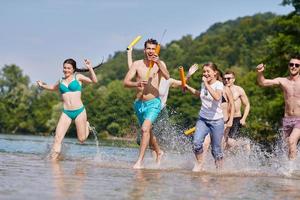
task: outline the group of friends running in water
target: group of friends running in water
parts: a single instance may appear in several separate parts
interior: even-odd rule
[[[211,153],[215,160],[216,167],[221,169],[223,161],[223,150],[237,145],[237,140],[240,136],[240,128],[246,124],[246,120],[250,110],[250,104],[247,95],[242,87],[235,85],[235,73],[232,71],[226,71],[223,76],[216,64],[212,62],[207,62],[202,67],[202,79],[200,90],[194,88],[187,84],[183,88],[201,100],[201,105],[193,139],[193,149],[196,159],[193,171],[201,171],[203,166],[204,156],[210,144],[211,146]],[[136,97],[133,105],[141,130],[141,138],[138,158],[132,168],[139,169],[144,168],[144,157],[148,146],[153,150],[157,164],[159,164],[164,153],[160,148],[158,141],[153,132],[153,124],[159,116],[165,109],[170,87],[182,87],[182,81],[171,78],[166,65],[159,57],[155,50],[159,44],[153,39],[147,39],[144,44],[144,58],[140,60],[132,61],[132,47],[127,50],[128,65],[129,69],[123,81],[125,87],[136,89]],[[58,90],[61,94],[63,103],[63,109],[56,128],[54,142],[50,154],[51,160],[58,160],[61,151],[63,139],[72,121],[75,121],[78,139],[81,144],[88,138],[90,126],[87,120],[87,113],[81,99],[81,91],[83,83],[97,83],[97,78],[91,63],[89,60],[84,60],[86,69],[77,69],[76,62],[72,59],[66,59],[63,64],[63,69],[64,77],[53,85],[48,85],[41,81],[36,81],[39,87],[45,89],[54,91]],[[257,80],[260,86],[280,86],[284,93],[285,107],[284,116],[282,122],[284,137],[288,145],[288,156],[290,160],[296,159],[297,153],[297,144],[300,138],[300,63],[300,55],[292,57],[288,63],[289,73],[289,77],[280,77],[273,79],[266,79],[263,74],[266,66],[260,63],[256,68],[257,72]],[[194,64],[189,69],[186,79],[186,82],[198,69],[198,65]],[[89,71],[90,77],[77,73],[83,71]],[[241,111],[243,106],[243,114]]]

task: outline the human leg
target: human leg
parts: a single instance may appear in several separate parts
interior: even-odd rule
[[[297,151],[297,144],[300,138],[300,118],[298,117],[284,117],[282,120],[283,132],[283,136],[288,147],[288,156],[290,160],[292,160],[296,159]]]
[[[151,149],[154,160],[158,163],[160,162],[161,158],[162,154],[163,156],[163,152],[160,148],[158,144],[158,143],[157,139],[153,133],[153,127],[150,131],[150,138],[149,145],[149,149]],[[141,140],[142,134],[140,130],[139,129],[137,133],[137,137],[136,141],[139,146],[141,145]]]
[[[160,108],[161,102],[159,98],[155,98],[147,101],[140,101],[142,100],[135,101],[134,106],[135,111],[139,121],[139,124],[142,125],[142,137],[141,141],[140,148],[139,156],[137,161],[133,167],[134,168],[138,169],[143,168],[143,161],[146,149],[149,143],[151,143],[151,147],[157,152],[157,160],[160,161],[161,153],[157,142],[151,131],[152,127],[152,125],[157,118],[160,112]]]
[[[90,133],[91,127],[90,128],[90,124],[87,120],[86,122],[86,139],[87,139]]]
[[[293,128],[293,129],[289,137],[288,138],[288,150],[289,148],[288,156],[290,160],[295,160],[297,155],[297,144],[300,138],[300,129],[298,128]]]
[[[240,121],[241,117],[235,117],[233,120],[233,122],[232,127],[228,128],[225,129],[224,134],[226,136],[225,139],[226,144],[225,145],[226,148],[224,149],[228,149],[237,145],[237,141],[236,140],[239,136],[241,126]],[[228,131],[228,135],[226,131]]]
[[[155,158],[157,163],[160,164],[161,156],[162,158],[163,152],[160,148],[157,139],[153,133],[153,127],[159,117],[161,113],[161,108],[160,110],[161,102],[159,98],[155,98],[148,101],[144,102],[145,106],[144,118],[148,120],[150,120],[151,124],[150,133],[150,138],[149,143],[150,149],[152,149],[156,154]]]
[[[209,134],[207,134],[204,140],[203,147],[203,157],[205,158],[207,154],[208,150],[209,147],[211,143],[211,139]]]
[[[213,120],[209,121],[210,134],[211,138],[212,152],[212,154],[215,160],[216,167],[219,168],[222,166],[223,161],[222,144],[222,140],[224,133],[224,123],[223,119],[218,119],[220,120]]]
[[[151,129],[150,134],[150,139],[149,143],[151,144],[149,144],[151,149],[155,152],[155,159],[157,164],[160,164],[161,159],[164,153],[160,148],[158,144],[158,142]]]
[[[159,164],[162,156],[164,153],[161,149],[159,145],[159,141],[158,138],[161,139],[162,139],[162,134],[164,134],[165,124],[165,120],[166,110],[165,108],[161,110],[158,116],[152,126],[150,137],[150,142],[149,146],[152,151],[153,157],[154,157],[156,162]],[[163,140],[162,142],[164,142]]]
[[[203,153],[201,154],[196,154],[198,155],[194,154],[196,155],[197,162],[194,167],[193,170],[193,171],[197,172],[195,171],[201,171],[203,166],[204,161],[206,157],[208,150],[209,147],[211,143],[211,139],[209,134],[208,133],[205,137],[203,144]]]
[[[197,121],[196,126],[196,130],[193,136],[193,150],[195,154],[196,160],[196,162],[192,171],[201,171],[202,169],[203,161],[204,157],[203,155],[204,149],[203,145],[205,138],[208,134],[209,129],[206,124],[204,120],[204,119],[201,118]]]
[[[138,120],[139,126],[143,126],[142,125],[144,121],[143,112],[143,104],[141,100],[136,100],[135,102],[134,100],[133,106],[136,116]],[[142,136],[141,129],[139,129],[137,130],[137,134],[136,143],[140,146],[141,144],[141,138]]]
[[[61,151],[62,141],[71,123],[71,119],[64,113],[62,113],[59,120],[56,128],[54,141],[51,152],[50,156],[51,160],[57,160],[59,155]]]
[[[226,150],[228,147],[229,149],[228,141],[229,143],[229,136],[228,135],[231,127],[225,127],[224,132],[223,140],[222,141],[223,145],[223,149]]]
[[[138,159],[133,167],[135,169],[139,169],[143,168],[143,161],[145,153],[146,150],[149,143],[150,137],[150,130],[152,126],[152,125],[151,121],[146,119],[143,124],[141,130],[142,128],[142,137],[140,147]]]
[[[77,137],[80,143],[83,143],[87,138],[89,134],[88,134],[89,132],[88,127],[86,110],[85,109],[75,118],[75,122],[77,133]]]

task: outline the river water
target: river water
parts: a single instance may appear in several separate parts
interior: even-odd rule
[[[254,146],[251,152],[238,151],[226,153],[224,167],[221,171],[216,171],[213,160],[209,153],[203,172],[196,173],[191,171],[194,163],[194,158],[192,152],[166,152],[160,166],[156,166],[150,152],[147,152],[145,159],[145,169],[135,171],[132,167],[138,155],[138,148],[121,148],[113,145],[109,146],[100,145],[97,149],[94,139],[88,140],[86,144],[81,145],[74,139],[64,139],[63,158],[60,162],[51,162],[46,158],[54,137],[49,137],[10,135],[0,134],[0,199],[40,199],[44,200],[53,199],[57,200],[64,199],[80,200],[89,199],[131,199],[135,200],[144,199],[186,199],[190,200],[197,199],[285,199],[300,199],[300,166],[299,157],[293,163],[287,160],[285,154],[271,155]]]

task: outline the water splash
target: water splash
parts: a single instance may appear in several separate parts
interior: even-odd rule
[[[157,138],[160,146],[165,150],[177,153],[191,152],[192,148],[192,137],[191,137],[184,135],[184,131],[185,129],[177,124],[171,118],[177,116],[177,112],[169,108],[164,108],[161,112],[155,123],[153,125],[153,132],[154,134]]]
[[[90,125],[89,127],[89,131],[92,132],[93,136],[94,136],[94,140],[96,145],[96,156],[100,156],[99,141],[97,136],[97,132],[95,127]]]
[[[299,157],[294,161],[288,160],[286,149],[276,145],[270,152],[263,146],[258,144],[251,141],[247,138],[238,138],[239,145],[228,150],[224,152],[224,165],[221,173],[232,174],[256,176],[285,176],[283,177],[299,176],[297,169],[299,169]],[[212,172],[214,171],[214,165],[212,156],[207,155],[207,157],[205,165],[205,170]],[[251,148],[249,148],[244,144],[249,144]]]
[[[238,138],[236,146],[224,151],[224,165],[222,171],[223,174],[240,174],[251,175],[282,176],[286,177],[299,176],[300,163],[299,154],[295,161],[288,160],[287,153],[287,148],[285,143],[281,137],[278,137],[276,145],[271,149],[267,149],[266,147],[256,143],[247,138]],[[195,161],[192,151],[192,136],[189,137],[183,134],[184,128],[176,124],[171,119],[179,116],[173,109],[164,109],[153,126],[153,132],[157,138],[158,141],[161,148],[167,151],[165,158],[160,167],[164,169],[183,167],[185,168],[191,165],[191,160]],[[204,166],[204,171],[215,173],[216,171],[213,157],[211,157],[210,148],[206,154]],[[278,135],[282,135],[282,130],[278,130]]]

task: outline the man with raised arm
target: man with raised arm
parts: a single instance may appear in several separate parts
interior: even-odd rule
[[[134,61],[124,79],[124,86],[131,88],[136,88],[137,94],[137,98],[134,103],[134,108],[140,124],[141,125],[142,137],[138,159],[132,168],[139,169],[143,168],[143,161],[146,149],[150,141],[154,139],[152,132],[151,134],[152,125],[161,111],[161,101],[159,97],[159,86],[161,78],[169,79],[169,73],[165,64],[158,56],[155,52],[155,50],[158,44],[156,40],[152,39],[148,39],[144,44],[144,59],[140,60]],[[157,162],[160,162],[160,157],[162,156],[158,155]],[[154,63],[152,67],[150,62]],[[159,149],[158,145],[157,147],[153,147]]]
[[[299,75],[300,67],[300,56],[298,55],[291,58],[288,65],[289,71],[289,77],[279,77],[272,79],[265,79],[263,72],[266,66],[264,64],[260,64],[256,67],[258,76],[257,78],[259,85],[267,87],[268,86],[280,86],[283,91],[284,95],[285,107],[284,117],[282,121],[284,136],[287,142],[288,146],[288,156],[290,160],[295,160],[297,155],[297,144],[300,138],[300,79]]]

